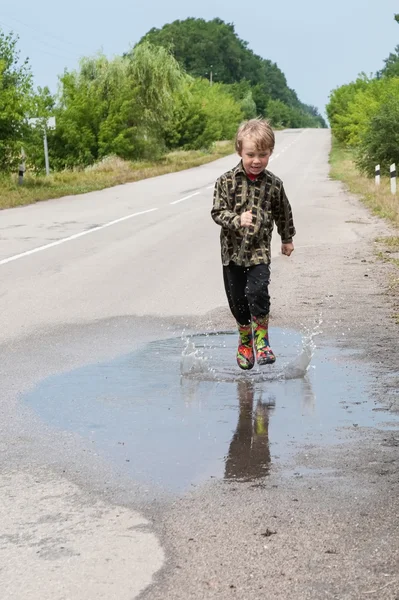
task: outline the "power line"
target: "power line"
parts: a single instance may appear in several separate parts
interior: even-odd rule
[[[47,39],[49,37],[62,44],[66,44],[71,47],[76,51],[76,44],[58,36],[46,30],[42,27],[38,26],[33,26],[13,16],[4,13],[7,19],[9,19],[25,27],[42,36],[45,35]],[[39,39],[36,35],[35,38],[39,40],[39,42],[43,43],[58,50],[69,52],[69,49],[61,48],[50,43],[46,41],[41,37]],[[9,24],[6,24],[8,28],[13,29]],[[0,14],[0,17],[3,21],[5,23],[4,19]],[[86,54],[86,51],[82,52]]]
[[[81,57],[76,54],[66,53],[64,48],[61,48],[54,45],[38,38],[35,36],[31,36],[29,41],[35,45],[40,44],[48,50],[47,52],[41,48],[37,49],[42,53],[59,58],[66,60],[79,60]],[[19,32],[9,25],[2,20],[0,20],[0,26],[16,33],[19,35]]]

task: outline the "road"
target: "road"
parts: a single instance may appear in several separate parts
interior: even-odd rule
[[[222,286],[218,229],[209,217],[214,179],[238,161],[232,156],[198,168],[87,194],[0,212],[0,343],[2,352],[0,445],[2,504],[0,544],[0,585],[6,600],[61,600],[230,598],[257,599],[398,598],[398,420],[386,407],[394,405],[397,335],[391,326],[389,300],[382,291],[389,273],[373,257],[373,238],[390,230],[328,178],[329,131],[322,130],[290,130],[279,132],[270,169],[282,178],[293,207],[297,232],[294,255],[289,259],[280,255],[278,238],[273,240],[272,317],[280,363],[300,352],[298,339],[308,331],[318,332],[313,367],[304,380],[239,382],[228,363],[235,360],[231,337],[222,338],[221,360],[232,381],[215,378],[211,381],[181,383],[179,367],[184,335],[233,329]],[[264,392],[275,400],[258,404],[264,435],[252,433],[252,399]],[[380,366],[370,354],[370,330],[379,352]]]

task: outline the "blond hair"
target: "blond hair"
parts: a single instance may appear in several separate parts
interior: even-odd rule
[[[270,124],[266,119],[260,118],[255,118],[242,123],[239,128],[236,135],[235,146],[237,153],[241,154],[242,150],[243,140],[247,138],[251,140],[255,145],[258,151],[263,151],[268,150],[273,151],[275,144],[275,136],[272,128]]]

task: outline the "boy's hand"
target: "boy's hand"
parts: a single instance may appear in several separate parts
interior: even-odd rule
[[[242,227],[249,227],[252,223],[252,213],[251,211],[247,211],[243,213],[242,212],[240,222]]]
[[[294,246],[292,242],[290,243],[283,243],[281,247],[282,254],[287,256],[289,257],[294,250]]]

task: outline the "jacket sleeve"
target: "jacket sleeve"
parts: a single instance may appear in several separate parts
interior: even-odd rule
[[[232,210],[229,204],[225,180],[223,178],[219,178],[215,184],[213,202],[213,206],[211,211],[211,215],[216,224],[228,229],[237,230],[241,228],[240,220],[240,216]]]
[[[285,192],[282,182],[279,189],[277,186],[276,192],[272,201],[272,213],[274,222],[276,223],[277,229],[283,243],[290,243],[296,232],[293,220],[293,216],[291,206]]]

